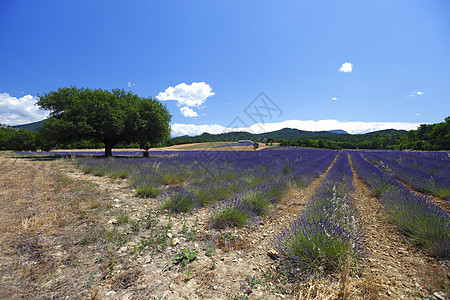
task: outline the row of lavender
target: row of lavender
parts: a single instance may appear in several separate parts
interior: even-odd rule
[[[80,168],[87,173],[103,176],[129,178],[138,196],[149,197],[157,197],[162,208],[175,212],[187,212],[193,209],[211,205],[213,214],[212,218],[217,227],[230,226],[242,226],[252,221],[255,217],[267,215],[275,203],[280,199],[287,188],[294,185],[302,187],[306,186],[326,170],[336,156],[336,152],[331,150],[295,149],[290,150],[234,151],[181,151],[175,152],[159,151],[151,152],[149,158],[118,158],[114,159],[98,158],[80,158],[77,162]]]
[[[417,190],[450,200],[450,158],[448,153],[444,152],[413,152],[391,151],[364,151],[363,155],[368,160],[383,170],[389,173],[395,177],[410,185]]]
[[[428,197],[415,193],[400,183],[392,176],[376,167],[365,159],[368,153],[363,151],[364,158],[359,152],[351,152],[351,156],[353,164],[358,174],[363,180],[369,184],[371,190],[375,196],[379,197],[390,220],[395,224],[416,243],[424,246],[430,250],[434,255],[446,257],[450,257],[450,216],[448,212],[438,206]]]
[[[282,265],[289,275],[307,275],[333,271],[341,271],[346,268],[356,272],[362,271],[364,258],[366,254],[364,250],[364,242],[357,221],[357,212],[350,199],[354,189],[352,184],[353,176],[347,153],[341,152],[334,164],[308,203],[306,208],[295,222],[283,230],[281,234],[276,237],[277,245],[282,257]]]

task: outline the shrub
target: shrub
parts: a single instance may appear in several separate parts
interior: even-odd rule
[[[125,179],[129,176],[130,172],[130,170],[122,169],[124,170],[110,170],[108,174],[109,177],[116,179],[118,178]]]
[[[258,215],[261,216],[266,216],[269,212],[271,201],[267,192],[267,190],[261,189],[252,189],[247,191],[240,195],[240,197],[246,204],[248,206]]]
[[[157,225],[159,221],[157,215],[156,215],[150,210],[149,209],[143,219],[145,223],[145,225],[147,229],[152,228]]]
[[[117,225],[125,224],[129,222],[129,217],[127,213],[128,212],[121,210],[123,211],[120,211],[118,216],[117,219]]]
[[[287,158],[283,161],[282,170],[283,174],[287,175],[287,174],[291,173],[292,168],[293,168],[289,160]]]
[[[187,264],[197,259],[197,253],[194,251],[192,251],[188,248],[184,248],[184,249],[177,253],[175,257],[172,262],[172,265],[179,265],[182,267],[183,267],[187,266]]]
[[[183,172],[180,170],[168,170],[160,173],[161,176],[164,184],[173,185],[179,184],[184,182],[188,180],[191,176],[192,174],[189,172]]]
[[[203,207],[207,205],[215,203],[219,201],[225,200],[231,197],[235,194],[242,189],[243,182],[238,180],[231,181],[227,180],[223,180],[208,184],[202,184],[196,187],[190,189],[199,205]]]
[[[93,170],[94,168],[91,166],[85,165],[81,165],[80,168],[85,174],[90,174]]]
[[[147,184],[149,185],[143,185],[137,186],[135,192],[135,196],[145,198],[155,198],[160,195],[161,191],[161,189],[151,184]]]
[[[223,229],[229,227],[242,227],[250,223],[256,219],[257,213],[253,209],[247,202],[243,200],[238,198],[234,198],[223,203],[218,207],[213,208],[212,227],[218,229]]]
[[[448,213],[439,207],[435,205],[425,196],[414,194],[408,190],[402,189],[397,189],[383,194],[382,199],[389,219],[395,224],[416,243],[424,246],[437,256],[450,257],[450,252],[449,248],[445,249],[442,245],[450,245],[450,221]]]
[[[359,272],[362,268],[361,261],[364,255],[363,246],[353,234],[345,229],[325,219],[317,221],[311,221],[300,218],[289,227],[284,230],[281,235],[277,237],[277,246],[284,260],[285,267],[288,267],[288,272],[292,275],[300,273],[314,274],[318,271],[325,272],[341,271],[344,265],[349,261],[353,270]]]
[[[90,172],[95,176],[105,176],[106,172],[104,169],[98,168],[96,169],[94,169]]]
[[[198,207],[198,203],[197,203],[193,194],[189,192],[182,188],[176,188],[175,190],[171,191],[163,196],[161,202],[161,207],[175,213],[188,212],[197,207]]]

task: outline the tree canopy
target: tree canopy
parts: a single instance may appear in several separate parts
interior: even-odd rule
[[[4,126],[0,124],[0,150],[14,150],[18,151],[25,150],[34,151],[38,149],[37,143],[36,134],[33,132],[25,130],[21,130],[12,127]]]
[[[122,142],[138,142],[144,149],[165,142],[169,137],[171,116],[166,107],[160,102],[151,98],[142,98],[132,93],[117,89],[110,91],[99,89],[79,88],[73,87],[60,88],[56,91],[52,91],[41,96],[37,104],[42,109],[50,111],[50,118],[40,127],[38,135],[48,148],[57,143],[68,143],[86,139],[102,142],[105,146],[105,156],[112,156],[112,147]]]

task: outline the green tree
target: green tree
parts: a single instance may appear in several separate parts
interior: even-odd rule
[[[140,124],[141,130],[137,131],[136,140],[139,144],[141,149],[145,149],[145,155],[148,155],[148,149],[151,147],[159,146],[167,141],[170,134],[170,128],[169,123],[171,119],[171,116],[164,105],[160,102],[149,98],[148,101],[141,101],[139,104],[139,110],[141,119]]]
[[[39,131],[39,138],[44,140],[43,145],[54,145],[60,143],[68,143],[86,139],[102,142],[105,146],[105,156],[111,156],[113,147],[121,142],[137,142],[143,145],[147,143],[151,145],[161,142],[168,138],[170,131],[169,124],[171,117],[165,106],[156,100],[149,98],[142,98],[132,93],[117,89],[110,91],[99,89],[77,88],[73,86],[68,88],[60,88],[56,91],[52,91],[41,96],[37,103],[41,109],[50,110],[50,119],[43,124]]]
[[[324,148],[325,146],[325,142],[321,139],[319,139],[317,145],[318,143],[318,147],[320,148]]]
[[[11,148],[14,150],[19,151],[24,150],[35,151],[37,150],[36,135],[35,133],[30,131],[24,130],[20,130],[15,134],[13,135],[10,141]]]
[[[37,148],[36,134],[33,132],[25,130],[20,130],[13,128],[0,128],[0,150],[11,150],[20,151],[24,150],[35,151]]]

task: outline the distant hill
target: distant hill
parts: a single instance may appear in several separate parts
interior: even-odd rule
[[[290,128],[286,128],[279,130],[265,133],[255,134],[247,132],[231,132],[216,134],[204,133],[200,135],[191,137],[186,135],[178,137],[172,138],[172,142],[175,144],[182,143],[205,142],[226,141],[251,140],[258,141],[271,138],[276,141],[285,140],[312,139],[335,140],[363,140],[367,137],[376,135],[399,134],[403,134],[407,132],[404,130],[398,130],[392,129],[377,131],[369,133],[352,135],[343,130],[319,131],[306,131]]]
[[[304,131],[296,129],[289,128],[285,128],[280,130],[264,133],[257,134],[253,134],[248,132],[230,132],[218,134],[203,133],[203,134],[194,137],[188,136],[184,136],[176,137],[172,139],[173,141],[188,140],[201,140],[209,142],[216,141],[225,141],[250,140],[260,140],[265,139],[272,138],[276,140],[283,139],[313,138],[318,137],[326,137],[331,135],[335,135],[339,134],[327,131],[319,131],[315,132],[309,131]],[[339,131],[340,133],[349,134],[344,131]]]
[[[34,132],[37,132],[39,128],[46,120],[42,120],[42,121],[35,122],[26,124],[13,126],[14,127],[19,129],[26,130]]]
[[[404,130],[388,129],[384,129],[386,130],[381,130],[372,132],[364,133],[367,135],[374,135],[376,134],[381,135],[390,134],[401,133],[405,133],[408,131]]]

